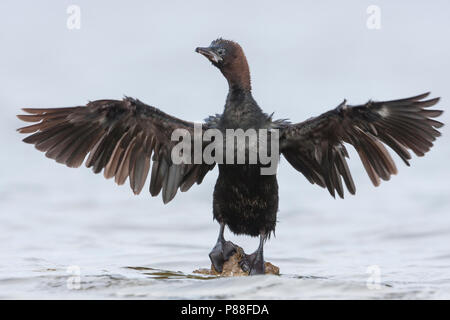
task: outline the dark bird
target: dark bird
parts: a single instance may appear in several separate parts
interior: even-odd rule
[[[264,113],[253,98],[248,63],[241,46],[233,41],[217,39],[208,46],[195,49],[221,71],[228,83],[229,89],[223,113],[208,118],[201,125],[201,131],[217,129],[224,133],[226,129],[258,129],[279,130],[279,153],[310,182],[327,189],[332,196],[344,197],[344,186],[353,195],[356,189],[346,160],[349,156],[345,144],[350,144],[355,148],[373,184],[378,187],[381,180],[388,180],[398,170],[385,146],[390,147],[409,167],[410,151],[421,157],[430,150],[443,124],[433,119],[441,115],[443,111],[428,108],[438,103],[439,98],[426,99],[429,93],[403,99],[387,101],[370,101],[362,105],[348,105],[345,100],[334,109],[305,121],[292,124],[285,120],[272,120],[272,116]],[[176,118],[133,98],[126,97],[122,100],[101,100],[90,102],[85,106],[63,108],[23,109],[29,115],[18,115],[20,120],[35,123],[17,130],[21,133],[31,134],[22,141],[32,144],[51,158],[70,167],[79,167],[87,156],[86,167],[92,167],[95,174],[102,171],[106,178],[114,178],[117,184],[124,184],[127,178],[134,193],[139,195],[144,185],[152,163],[149,192],[153,197],[162,192],[163,203],[171,201],[179,189],[183,192],[191,188],[194,183],[200,184],[207,173],[213,169],[216,163],[174,163],[171,153],[177,142],[170,139],[174,129],[185,129],[194,136],[194,123]],[[245,163],[241,164],[227,163],[218,164],[219,172],[213,195],[213,216],[221,226],[217,242],[209,256],[216,270],[221,271],[224,263],[235,251],[235,245],[224,239],[225,225],[234,233],[260,237],[260,245],[254,253],[245,256],[241,263],[242,269],[252,274],[264,274],[263,244],[275,229],[278,206],[278,188],[276,174],[264,175],[260,173],[262,163]],[[208,143],[201,144],[204,151]]]

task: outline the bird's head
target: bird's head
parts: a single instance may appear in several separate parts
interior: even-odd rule
[[[203,55],[215,66],[221,71],[229,83],[230,87],[239,87],[242,89],[251,90],[249,67],[243,50],[239,44],[233,41],[219,38],[211,42],[210,47],[197,47],[195,51]]]

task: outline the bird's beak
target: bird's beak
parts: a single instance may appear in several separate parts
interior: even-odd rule
[[[196,52],[201,54],[208,58],[211,62],[217,63],[223,60],[212,48],[206,47],[197,47],[195,50]]]

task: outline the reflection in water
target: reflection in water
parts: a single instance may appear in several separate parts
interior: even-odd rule
[[[134,270],[138,271],[142,271],[141,273],[149,276],[153,279],[187,279],[206,280],[215,279],[219,277],[213,275],[191,274],[185,274],[179,271],[173,271],[156,269],[147,267],[125,267],[125,268]]]

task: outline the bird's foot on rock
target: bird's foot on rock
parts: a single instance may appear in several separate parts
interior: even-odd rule
[[[264,275],[265,273],[265,265],[263,257],[259,252],[253,252],[255,253],[249,255],[245,254],[242,257],[239,263],[239,264],[241,268],[244,272],[248,272],[249,275]]]
[[[211,261],[216,271],[220,273],[223,271],[223,266],[224,264],[236,251],[237,246],[233,243],[230,241],[218,241],[217,243],[209,255]]]

